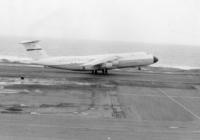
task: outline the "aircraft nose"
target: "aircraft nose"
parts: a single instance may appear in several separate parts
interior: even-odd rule
[[[154,64],[155,63],[158,62],[158,58],[154,56],[153,59]]]

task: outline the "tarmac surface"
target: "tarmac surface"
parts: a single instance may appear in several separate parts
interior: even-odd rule
[[[194,71],[187,71],[170,69],[154,68],[150,68],[140,71],[128,69],[122,70],[109,71],[109,75],[93,75],[86,72],[73,72],[48,68],[7,65],[2,64],[0,67],[0,139],[9,140],[67,140],[65,139],[74,140],[131,140],[135,139],[140,140],[200,140],[200,74],[198,70]],[[19,79],[22,75],[26,79]]]

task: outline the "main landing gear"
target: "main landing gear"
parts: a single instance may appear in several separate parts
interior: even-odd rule
[[[107,69],[103,69],[101,70],[103,75],[104,75],[108,74],[108,70]],[[92,74],[98,75],[96,74],[98,74],[98,70],[92,70]]]

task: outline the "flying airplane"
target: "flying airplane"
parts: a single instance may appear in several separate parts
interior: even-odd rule
[[[100,71],[104,74],[108,74],[108,70],[126,68],[132,67],[136,67],[140,70],[142,66],[145,66],[153,64],[157,62],[158,62],[158,58],[152,55],[153,54],[149,54],[142,52],[129,53],[109,54],[100,55],[80,56],[66,56],[52,57],[48,56],[46,52],[43,50],[39,44],[39,40],[34,40],[32,41],[24,41],[20,42],[25,48],[29,56],[31,57],[34,64],[42,65],[44,66],[53,68],[70,70],[77,71],[91,71],[93,75],[94,74],[98,74],[99,70]]]

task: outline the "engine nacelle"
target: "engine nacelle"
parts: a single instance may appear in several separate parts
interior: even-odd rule
[[[115,66],[119,65],[119,61],[114,61],[112,62],[113,66]]]
[[[103,63],[103,67],[108,68],[112,68],[113,64],[111,63],[105,63],[104,65]]]

